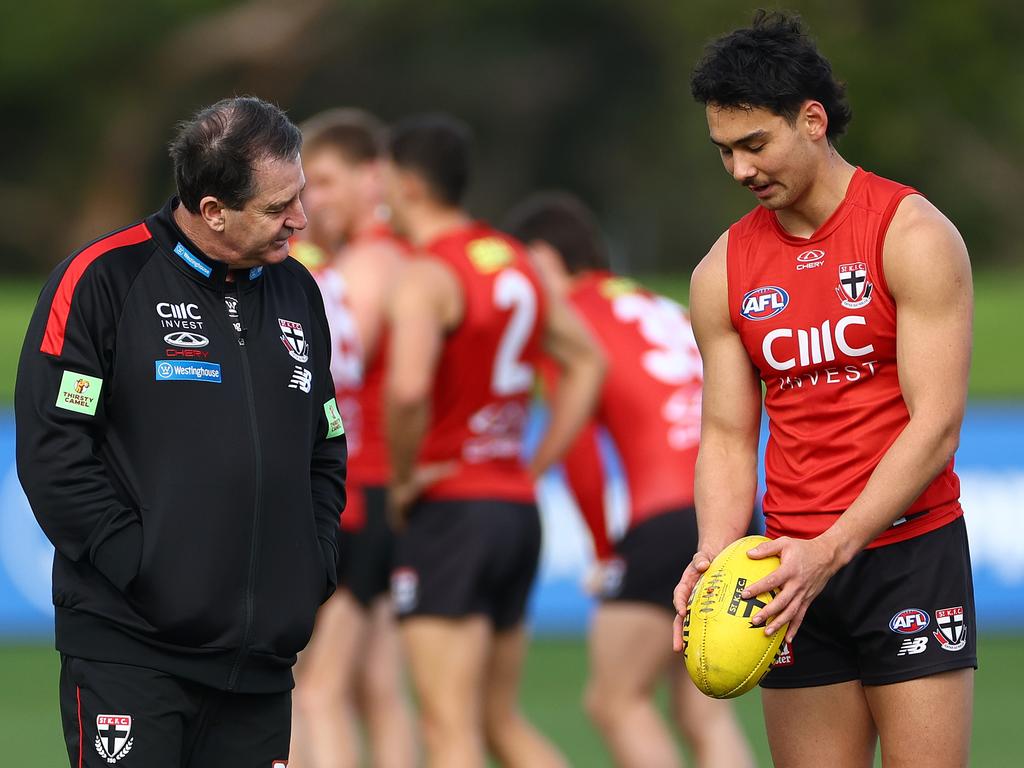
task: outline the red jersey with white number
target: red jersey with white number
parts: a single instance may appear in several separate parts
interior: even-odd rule
[[[423,496],[428,499],[494,499],[533,502],[533,484],[521,460],[523,434],[536,365],[541,356],[541,330],[545,306],[543,292],[521,244],[483,223],[474,223],[451,231],[430,243],[424,250],[426,257],[436,259],[449,267],[458,279],[464,307],[461,323],[445,339],[434,382],[430,424],[419,459],[422,463],[457,460],[459,470],[430,487]]]
[[[602,347],[609,365],[594,418],[608,430],[619,452],[630,497],[629,528],[659,514],[694,504],[694,471],[699,440],[702,381],[701,360],[685,310],[678,303],[645,290],[634,281],[605,272],[591,272],[575,280],[568,297]],[[584,430],[564,461],[567,477],[592,534],[598,558],[606,555],[603,497],[603,476],[592,430]]]
[[[765,456],[767,490],[763,502],[769,536],[813,537],[826,530],[862,491],[876,465],[910,420],[897,377],[896,307],[885,282],[881,259],[885,235],[900,200],[916,191],[857,168],[841,205],[808,240],[788,235],[773,213],[759,206],[728,230],[728,291],[731,319],[766,387],[765,405],[769,419],[769,438]],[[958,480],[951,460],[898,521],[869,545],[877,546],[911,538],[940,527],[961,515]]]

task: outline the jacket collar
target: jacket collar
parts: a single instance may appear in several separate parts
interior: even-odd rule
[[[261,266],[250,268],[229,270],[228,266],[222,262],[211,258],[204,253],[183,233],[174,220],[173,212],[181,202],[176,196],[170,198],[160,211],[153,214],[146,219],[147,226],[160,246],[161,250],[174,266],[190,278],[209,287],[222,290],[227,282],[227,276],[230,271],[240,290],[248,289],[260,280],[265,269]]]

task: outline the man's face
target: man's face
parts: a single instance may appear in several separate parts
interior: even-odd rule
[[[296,231],[306,228],[307,220],[299,197],[305,183],[300,157],[291,160],[265,159],[258,162],[254,171],[255,194],[240,210],[224,209],[223,243],[230,255],[228,262],[230,267],[248,267],[283,262],[289,255],[289,239]]]
[[[813,156],[811,152],[811,141],[800,128],[800,120],[793,126],[787,119],[763,108],[720,107],[712,104],[705,107],[711,140],[718,148],[725,168],[738,182],[752,191],[761,205],[770,210],[778,210],[791,205],[804,193],[813,178]]]
[[[360,197],[366,184],[364,177],[366,169],[350,162],[339,152],[331,148],[323,148],[306,157],[303,164],[307,184],[301,197],[310,222],[310,235],[315,242],[328,249],[335,249],[352,236],[360,203]]]

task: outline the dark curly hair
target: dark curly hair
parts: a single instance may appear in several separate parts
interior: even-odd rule
[[[845,97],[845,85],[834,78],[830,62],[818,52],[815,42],[808,35],[799,16],[794,13],[762,10],[756,11],[751,27],[736,30],[713,41],[706,47],[691,76],[691,91],[696,101],[721,107],[764,108],[794,123],[805,100],[816,100],[822,104],[828,117],[827,138],[833,143],[844,133],[853,115]]]

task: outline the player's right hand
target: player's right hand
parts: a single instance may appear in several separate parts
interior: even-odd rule
[[[683,650],[683,622],[693,588],[699,578],[709,567],[714,555],[702,550],[698,550],[684,571],[673,593],[673,603],[677,613],[673,625],[673,650],[677,652]]]
[[[442,479],[455,473],[458,468],[458,461],[447,461],[418,465],[414,468],[412,477],[403,482],[393,481],[389,490],[388,518],[393,531],[399,532],[403,530],[407,521],[407,513],[409,508],[425,489]]]

